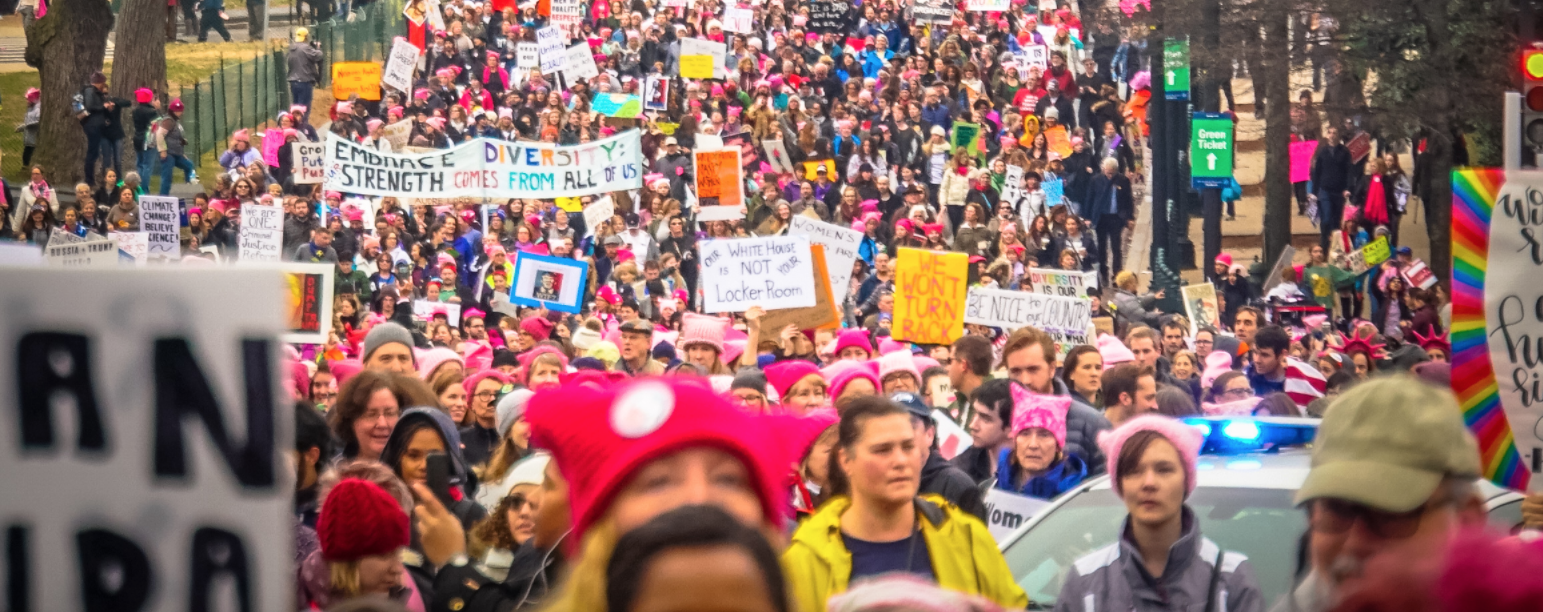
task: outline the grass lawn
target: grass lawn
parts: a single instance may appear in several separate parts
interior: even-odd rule
[[[29,88],[38,87],[40,82],[39,76],[36,71],[0,73],[0,91],[5,92],[4,104],[0,106],[0,152],[4,153],[0,161],[0,170],[7,179],[14,182],[26,181],[27,173],[22,166],[23,136],[21,132],[15,131],[16,126],[20,125],[26,112],[26,104],[22,94]]]

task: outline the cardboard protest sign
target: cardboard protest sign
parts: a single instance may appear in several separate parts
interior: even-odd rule
[[[406,93],[411,93],[413,76],[421,53],[418,48],[406,40],[399,38],[394,41],[381,81],[387,86]]]
[[[198,268],[124,270],[17,268],[4,271],[7,282],[28,289],[7,293],[8,315],[0,324],[0,335],[10,343],[0,360],[0,386],[5,389],[11,414],[0,420],[0,438],[9,447],[0,457],[6,495],[0,496],[0,512],[8,521],[8,590],[13,608],[21,594],[30,610],[134,610],[160,612],[215,609],[286,612],[294,609],[293,481],[282,454],[292,447],[294,415],[280,382],[281,280],[277,271]]]
[[[992,536],[999,542],[1005,541],[1012,533],[1042,510],[1049,506],[1050,501],[1019,495],[994,487],[986,493],[984,500],[988,518],[987,527]]]
[[[280,265],[286,282],[286,331],[280,338],[285,342],[303,344],[322,344],[326,342],[331,327],[335,285],[335,266],[331,264],[286,262]]]
[[[1032,291],[1037,293],[1072,297],[1086,297],[1088,288],[1096,288],[1098,284],[1097,272],[1069,271],[1050,269],[1029,268],[1025,274],[1032,285]]]
[[[147,257],[179,260],[181,255],[180,240],[180,224],[181,212],[178,198],[167,196],[153,196],[145,195],[139,197],[140,219],[140,229],[146,234],[148,247]]]
[[[319,143],[297,142],[290,144],[294,169],[292,181],[296,184],[312,184],[323,183],[325,176],[325,145]]]
[[[645,83],[645,92],[643,98],[645,108],[652,110],[664,110],[668,109],[669,91],[669,83],[663,75],[649,75]],[[673,133],[673,130],[665,133]]]
[[[770,310],[813,306],[817,301],[812,257],[808,239],[802,236],[773,236],[769,237],[711,240],[699,243],[701,259],[700,282],[705,299],[703,313],[742,312],[755,305]]]
[[[563,69],[566,59],[567,37],[556,25],[545,27],[537,30],[537,41],[541,74],[554,74]]]
[[[830,271],[828,275],[822,274],[820,278],[829,278],[830,291],[838,304],[844,301],[850,291],[850,279],[853,265],[858,257],[858,249],[864,234],[846,227],[842,227],[800,215],[794,215],[791,219],[787,234],[807,236],[812,244],[823,245],[825,249],[825,260]]]
[[[762,328],[769,330],[780,330],[791,324],[802,330],[836,328],[840,327],[840,315],[838,309],[838,302],[824,283],[815,282],[816,302],[813,306],[805,308],[782,309],[767,311],[761,321]],[[814,276],[817,281],[828,276],[826,254],[822,245],[810,244]]]
[[[796,170],[789,154],[785,143],[780,139],[768,139],[762,141],[762,147],[765,151],[769,163],[776,173],[794,173]]]
[[[588,265],[583,262],[569,258],[550,257],[531,253],[520,253],[516,260],[514,277],[511,283],[509,300],[514,304],[533,307],[541,307],[562,312],[581,313],[587,280]]]
[[[968,257],[963,253],[942,253],[902,247],[899,252],[896,270],[893,322],[891,332],[893,338],[921,344],[950,344],[963,335],[963,315],[966,299],[966,284]]]
[[[380,101],[381,93],[380,89],[383,73],[381,64],[374,62],[361,62],[336,62],[332,64],[331,80],[333,97],[338,100],[346,100],[356,93],[361,100]]]
[[[1319,141],[1314,140],[1302,142],[1293,142],[1289,144],[1290,165],[1289,174],[1289,181],[1293,183],[1305,182],[1310,180],[1311,162]]]
[[[437,149],[422,153],[384,154],[332,134],[327,134],[325,189],[364,195],[427,198],[463,197],[496,199],[573,197],[641,188],[643,172],[639,130],[629,130],[611,137],[570,146],[536,142],[476,139],[449,149]]]
[[[1219,317],[1220,309],[1214,286],[1208,282],[1181,287],[1181,291],[1190,325],[1190,333],[1193,337],[1198,331],[1201,325],[1209,326],[1213,329],[1222,329]]]
[[[740,151],[737,147],[714,151],[694,151],[696,192],[701,206],[729,206],[738,207],[744,204],[743,184]]]
[[[245,262],[277,262],[284,259],[282,252],[283,226],[283,208],[257,204],[246,204],[240,208],[242,221],[238,237],[238,257]]]
[[[113,268],[119,265],[120,257],[118,243],[113,238],[104,240],[71,242],[51,240],[44,251],[46,264],[50,266],[90,268]]]
[[[1023,68],[1026,70],[1030,68],[1037,67],[1042,70],[1048,70],[1049,66],[1049,54],[1047,45],[1028,45],[1022,48],[1022,56],[1024,63]]]
[[[616,214],[614,202],[610,196],[605,196],[583,208],[583,217],[586,227],[586,236],[593,235],[596,228]]]
[[[812,181],[816,179],[820,169],[824,169],[829,179],[833,181],[837,180],[839,176],[836,171],[835,161],[832,159],[808,161],[803,162],[805,178]]]
[[[954,148],[959,149],[964,149],[973,154],[977,153],[976,145],[981,133],[980,124],[957,122],[953,124],[950,141]]]
[[[940,456],[947,460],[951,460],[965,450],[972,446],[973,440],[969,433],[942,410],[934,410],[932,415],[936,425],[936,437]],[[933,381],[941,379],[941,384],[948,385],[947,377],[934,377]]]
[[[1050,334],[1058,344],[1059,356],[1064,357],[1073,347],[1085,344],[1094,344],[1088,335],[1091,329],[1091,299],[1061,296],[1010,290],[971,287],[968,292],[964,318],[965,323],[996,327],[1010,332],[1019,328],[1031,326]]]

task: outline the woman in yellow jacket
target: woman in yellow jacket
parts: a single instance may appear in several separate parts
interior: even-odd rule
[[[799,527],[783,557],[784,570],[798,606],[804,612],[824,611],[828,597],[844,592],[856,579],[902,571],[935,581],[944,588],[985,597],[1008,609],[1026,608],[1029,599],[1017,584],[984,523],[936,496],[918,497],[921,450],[909,411],[886,398],[869,396],[843,404],[836,451],[831,456],[830,480],[837,494]]]

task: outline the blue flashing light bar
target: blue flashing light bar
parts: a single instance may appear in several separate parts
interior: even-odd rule
[[[1271,451],[1286,447],[1310,444],[1316,434],[1318,419],[1278,417],[1238,417],[1216,416],[1212,417],[1193,417],[1182,419],[1185,423],[1194,427],[1205,436],[1201,454],[1231,454],[1247,452]]]

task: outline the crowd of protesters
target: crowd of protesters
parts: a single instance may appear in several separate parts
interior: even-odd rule
[[[1205,538],[1186,500],[1195,487],[1199,434],[1175,419],[1195,415],[1322,417],[1313,470],[1298,497],[1310,515],[1309,576],[1281,605],[1290,610],[1368,610],[1415,595],[1420,610],[1460,610],[1465,597],[1490,592],[1494,610],[1538,609],[1536,579],[1496,595],[1476,559],[1513,559],[1512,568],[1539,568],[1539,548],[1478,534],[1478,451],[1450,394],[1450,304],[1396,234],[1410,192],[1394,157],[1353,160],[1340,126],[1330,127],[1315,158],[1311,204],[1326,223],[1308,262],[1263,280],[1225,253],[1210,263],[1217,309],[1208,321],[1162,310],[1166,295],[1139,291],[1138,263],[1123,260],[1137,213],[1151,84],[1144,7],[1077,3],[1042,11],[1015,1],[1006,12],[961,11],[932,24],[889,1],[862,3],[837,24],[802,1],[755,3],[754,32],[724,32],[721,3],[592,2],[567,35],[590,46],[601,76],[568,84],[516,64],[516,46],[550,23],[537,9],[458,0],[436,4],[410,0],[407,39],[425,51],[412,90],[286,109],[265,132],[235,132],[211,187],[187,202],[183,259],[238,258],[242,206],[282,206],[285,258],[337,266],[330,332],[324,344],[291,346],[287,361],[296,412],[298,609],[393,602],[411,610],[996,610],[1030,606],[984,524],[983,492],[995,488],[1046,500],[1104,473],[1129,510],[1119,544],[1075,563],[1056,610],[1266,609],[1249,561]],[[329,132],[383,152],[446,147],[477,138],[581,144],[627,129],[642,129],[643,189],[610,193],[618,214],[589,228],[581,211],[602,196],[498,202],[357,196],[298,183],[287,146],[267,160],[253,139],[318,142]],[[138,202],[159,159],[161,194],[168,194],[176,167],[196,182],[179,119],[183,104],[141,89],[133,101],[112,98],[100,73],[82,92],[79,114],[89,142],[84,176],[68,204],[36,167],[0,221],[6,234],[44,246],[56,231],[82,236],[139,230]],[[765,312],[702,314],[697,242],[786,233],[796,214],[863,233],[837,329],[762,328]],[[969,325],[954,343],[918,345],[891,336],[897,256],[902,247],[967,253],[970,285],[1033,291],[1032,268],[1091,273],[1090,310],[1113,324],[1088,345],[1062,346],[1046,331]],[[741,145],[745,163],[743,219],[698,222],[691,152],[706,135]],[[590,268],[579,316],[509,303],[516,260],[525,253],[572,259]],[[594,93],[643,93],[653,76],[668,85],[667,108],[640,119],[607,118],[590,109]],[[679,78],[682,38],[725,43],[724,79]],[[309,99],[319,61],[299,35],[289,82]],[[1388,235],[1394,256],[1361,272],[1342,256]],[[942,418],[969,430],[970,448],[946,458],[938,446]],[[765,159],[761,141],[781,139],[799,172],[777,172]],[[139,167],[124,173],[117,160],[128,108]],[[1301,137],[1317,118],[1309,95],[1294,119]],[[37,91],[29,92],[28,149],[35,143]],[[1543,499],[1526,502],[1528,522],[1543,523]],[[405,120],[412,129],[395,143],[381,130]],[[1028,65],[1023,50],[1043,45],[1046,65]],[[1021,185],[1006,184],[1010,165],[1022,170]],[[1389,587],[1413,576],[1422,587]]]

